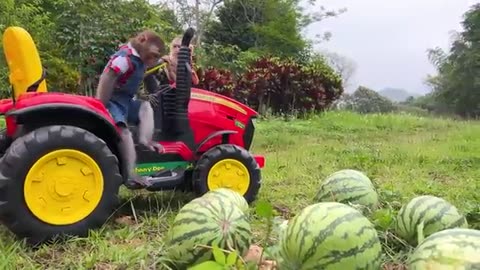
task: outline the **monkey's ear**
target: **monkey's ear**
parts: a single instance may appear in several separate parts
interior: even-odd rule
[[[148,39],[146,33],[140,33],[137,37],[137,41],[141,43],[143,43],[147,41]]]

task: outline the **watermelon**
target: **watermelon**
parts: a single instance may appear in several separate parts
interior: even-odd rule
[[[227,188],[219,188],[210,191],[203,195],[204,196],[217,196],[220,198],[224,199],[228,199],[230,200],[239,207],[242,211],[246,213],[248,211],[249,207],[249,206],[245,198],[241,195],[239,193]]]
[[[355,170],[347,169],[338,171],[328,176],[322,183],[319,190],[314,198],[314,202],[338,202],[348,204],[356,204],[373,210],[377,208],[379,203],[378,195],[370,179],[363,173]]]
[[[466,228],[454,228],[452,229],[446,229],[432,234],[426,238],[417,246],[413,253],[409,258],[407,262],[410,270],[439,269],[458,269],[471,270],[480,269],[480,231]]]
[[[325,270],[334,269],[372,269],[376,270],[380,269],[382,254],[381,244],[375,227],[361,212],[345,204],[334,202],[322,202],[308,206],[288,222],[287,228],[281,239],[281,265],[280,269],[300,269],[304,270],[311,269],[321,269]]]
[[[250,225],[244,212],[230,200],[222,200],[215,196],[210,196],[196,198],[181,208],[174,220],[172,225],[166,236],[166,246],[168,247],[167,258],[173,262],[177,267],[182,269],[214,258],[210,248],[200,247],[195,245],[203,245],[211,247],[217,245],[219,248],[228,250],[235,249],[242,254],[247,251],[251,243],[252,234]]]
[[[396,234],[408,242],[413,245],[417,245],[418,229],[423,229],[423,237],[427,237],[433,233],[446,229],[453,228],[469,228],[466,219],[457,209],[457,208],[445,200],[441,198],[429,195],[422,195],[414,198],[404,205],[402,207],[398,213],[394,227]]]

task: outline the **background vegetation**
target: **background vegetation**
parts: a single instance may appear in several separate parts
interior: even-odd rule
[[[324,110],[338,105],[363,113],[374,112],[404,111],[419,114],[434,114],[473,118],[480,114],[479,73],[478,63],[480,58],[480,4],[474,5],[466,11],[462,24],[464,29],[453,36],[451,47],[447,52],[434,47],[426,53],[437,68],[437,75],[428,75],[426,82],[432,87],[432,92],[424,96],[417,96],[402,100],[387,100],[377,91],[360,86],[357,93],[347,94],[343,93],[357,67],[354,62],[334,52],[317,52],[313,50],[313,43],[327,41],[332,34],[327,32],[316,40],[309,40],[303,37],[302,32],[311,23],[343,15],[346,9],[332,10],[322,7],[319,12],[309,13],[300,4],[300,0],[270,0],[264,1],[242,0],[164,0],[160,1],[132,0],[108,0],[104,1],[84,0],[6,0],[0,2],[0,31],[9,25],[20,25],[31,33],[39,49],[43,64],[47,68],[49,89],[90,95],[94,93],[98,76],[109,56],[120,44],[142,29],[151,28],[158,32],[168,43],[188,25],[197,28],[195,63],[201,77],[200,87],[233,97],[259,110],[262,114],[303,115]],[[0,97],[8,96],[7,66],[2,56],[0,62]]]

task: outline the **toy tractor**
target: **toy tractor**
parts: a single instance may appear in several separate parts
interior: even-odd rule
[[[101,101],[92,97],[47,91],[46,76],[35,44],[27,31],[19,27],[7,27],[3,37],[3,47],[10,72],[9,77],[12,88],[11,98],[0,100],[0,114],[5,116],[6,127],[0,137],[0,221],[15,234],[31,243],[37,244],[65,235],[86,236],[89,230],[103,226],[118,203],[118,194],[120,186],[127,183],[125,155],[121,150],[119,129]],[[161,91],[152,92],[157,101],[152,105],[155,113],[155,130],[154,139],[165,147],[161,154],[142,147],[136,140],[137,158],[137,173],[149,176],[150,185],[145,189],[152,191],[178,189],[189,190],[201,195],[211,190],[223,187],[237,191],[250,203],[254,201],[261,185],[261,170],[265,163],[265,157],[249,153],[254,133],[254,119],[258,116],[254,110],[230,98],[204,90],[191,88],[190,51],[188,47],[191,38],[184,36],[182,49],[179,53],[176,86],[158,87]],[[136,141],[135,126],[131,128]]]

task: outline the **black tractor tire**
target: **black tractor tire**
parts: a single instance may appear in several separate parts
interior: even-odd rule
[[[0,128],[0,159],[5,153],[5,152],[8,148],[11,142],[11,139],[7,137],[6,132],[6,128],[2,128],[1,130]]]
[[[227,159],[233,159],[242,163],[247,169],[250,177],[248,189],[243,196],[249,205],[254,201],[255,201],[261,186],[261,171],[258,164],[250,153],[246,149],[230,144],[221,144],[210,149],[202,155],[197,162],[192,175],[193,190],[200,196],[210,191],[208,184],[208,175],[213,166],[220,161]]]
[[[36,245],[53,240],[61,240],[69,236],[86,237],[90,229],[95,229],[103,226],[119,202],[118,196],[119,188],[122,183],[117,157],[113,154],[104,141],[88,131],[77,127],[55,125],[57,126],[47,126],[36,129],[13,141],[0,162],[0,219],[4,225],[18,237],[26,239],[28,243]],[[65,149],[75,150],[85,154],[95,162],[103,178],[103,189],[99,192],[100,198],[98,203],[93,210],[85,217],[77,222],[58,225],[47,223],[36,217],[28,207],[24,193],[24,187],[27,175],[32,166],[40,158],[53,151]],[[72,173],[68,172],[62,175],[42,180],[56,188],[57,179],[71,184],[75,178],[69,178]],[[90,174],[83,169],[79,170],[85,175]],[[49,196],[54,196],[48,193],[45,198],[52,200]],[[84,191],[83,198],[86,202],[85,194],[89,191]],[[74,186],[73,190],[78,190],[79,186]],[[77,197],[83,192],[76,193]],[[75,207],[72,211],[79,210]]]

